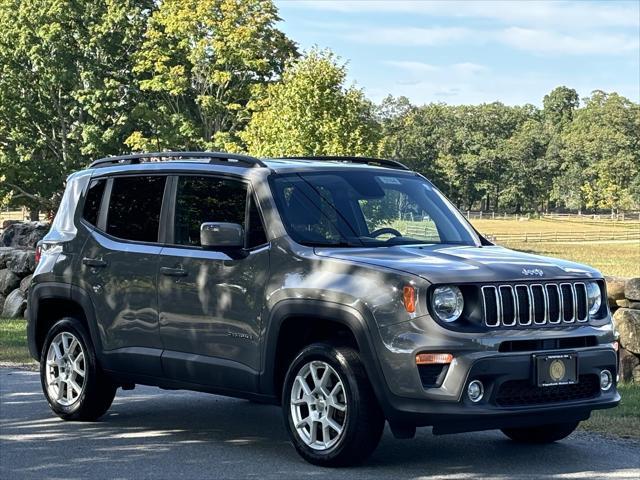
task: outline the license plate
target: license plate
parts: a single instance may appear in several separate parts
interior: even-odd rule
[[[536,375],[537,385],[541,387],[564,385],[569,385],[578,383],[577,372],[577,354],[572,353],[566,354],[542,355],[534,355],[534,359],[536,368]]]

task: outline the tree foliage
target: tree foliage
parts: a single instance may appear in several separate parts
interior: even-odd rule
[[[98,0],[81,2],[74,0],[0,0],[0,164],[1,170],[0,199],[30,206],[35,209],[52,207],[67,175],[94,157],[121,151],[123,142],[132,130],[132,119],[130,113],[139,96],[132,75],[131,56],[140,42],[152,1],[134,1]]]
[[[303,58],[290,62],[284,73],[281,81],[268,86],[263,96],[256,99],[252,106],[255,110],[246,130],[241,135],[250,153],[261,156],[324,155],[370,155],[374,153],[379,141],[379,126],[375,119],[373,104],[365,98],[362,91],[353,87],[346,87],[346,67],[338,61],[332,53],[325,51],[311,50]]]
[[[432,179],[460,208],[519,212],[558,209],[622,210],[640,208],[640,105],[617,94],[598,91],[581,100],[575,90],[561,85],[542,98],[543,109],[531,105],[508,106],[498,102],[478,105],[413,104],[405,97],[388,97],[376,106],[358,88],[347,85],[347,66],[329,51],[314,49],[299,58],[294,43],[278,29],[278,11],[271,0],[0,0],[0,204],[25,205],[34,210],[53,209],[67,175],[97,157],[140,150],[216,149],[248,152],[262,156],[327,155],[377,155],[398,159]]]
[[[236,149],[237,134],[249,120],[248,104],[256,87],[275,80],[281,73],[286,60],[296,53],[295,46],[275,25],[279,18],[273,2],[260,0],[164,0],[151,17],[141,48],[136,54],[135,72],[140,75],[140,88],[147,93],[142,116],[145,128],[137,130],[126,142],[135,150],[156,149]]]

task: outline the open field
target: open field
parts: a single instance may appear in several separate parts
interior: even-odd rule
[[[621,222],[584,220],[558,220],[543,219],[525,221],[503,220],[472,220],[473,225],[483,234],[495,236],[497,243],[517,250],[584,263],[600,270],[604,275],[616,275],[629,277],[640,276],[640,241],[637,236],[640,232],[640,222],[634,221]],[[536,236],[542,233],[545,237],[556,233],[576,239],[576,241],[521,241],[501,241],[499,237],[507,235],[528,235],[537,240]],[[624,239],[627,234],[633,235],[634,240],[596,241],[581,241],[582,235],[596,232],[609,232]]]

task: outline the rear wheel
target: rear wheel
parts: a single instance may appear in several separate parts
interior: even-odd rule
[[[42,387],[51,409],[60,417],[66,420],[81,420],[90,421],[95,420],[104,414],[110,406],[116,393],[116,387],[112,382],[101,370],[97,362],[91,339],[82,323],[76,319],[68,317],[57,322],[48,333],[45,339],[40,362],[40,374]]]
[[[571,422],[567,423],[563,423],[524,428],[507,428],[501,430],[506,436],[515,441],[520,443],[541,444],[551,443],[565,438],[571,434],[577,427],[580,422]]]
[[[357,351],[347,348],[318,343],[306,347],[294,360],[286,376],[283,392],[283,409],[285,425],[296,450],[304,459],[313,464],[330,467],[351,465],[360,463],[370,455],[378,444],[382,434],[385,420],[374,394]]]

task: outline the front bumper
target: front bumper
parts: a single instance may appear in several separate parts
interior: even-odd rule
[[[599,372],[606,368],[616,375],[617,356],[614,350],[609,348],[595,348],[578,351],[578,374],[581,382],[569,389],[559,390],[555,387],[536,387],[533,383],[534,373],[532,353],[483,357],[472,364],[464,383],[463,392],[469,382],[476,379],[482,381],[485,387],[485,393],[481,402],[473,403],[463,394],[456,402],[409,398],[389,395],[387,408],[392,412],[388,417],[393,424],[411,426],[433,426],[435,434],[513,427],[522,427],[584,420],[588,418],[592,410],[615,407],[621,400],[614,384],[608,391],[601,391],[599,385]],[[511,393],[516,392],[515,400],[508,402],[511,406],[504,406],[504,389],[511,385],[521,385],[524,393],[518,398],[517,389],[509,388]],[[536,389],[542,389],[537,397],[528,397],[527,393],[536,392]],[[550,393],[555,388],[557,392]],[[532,403],[526,403],[533,398]]]

